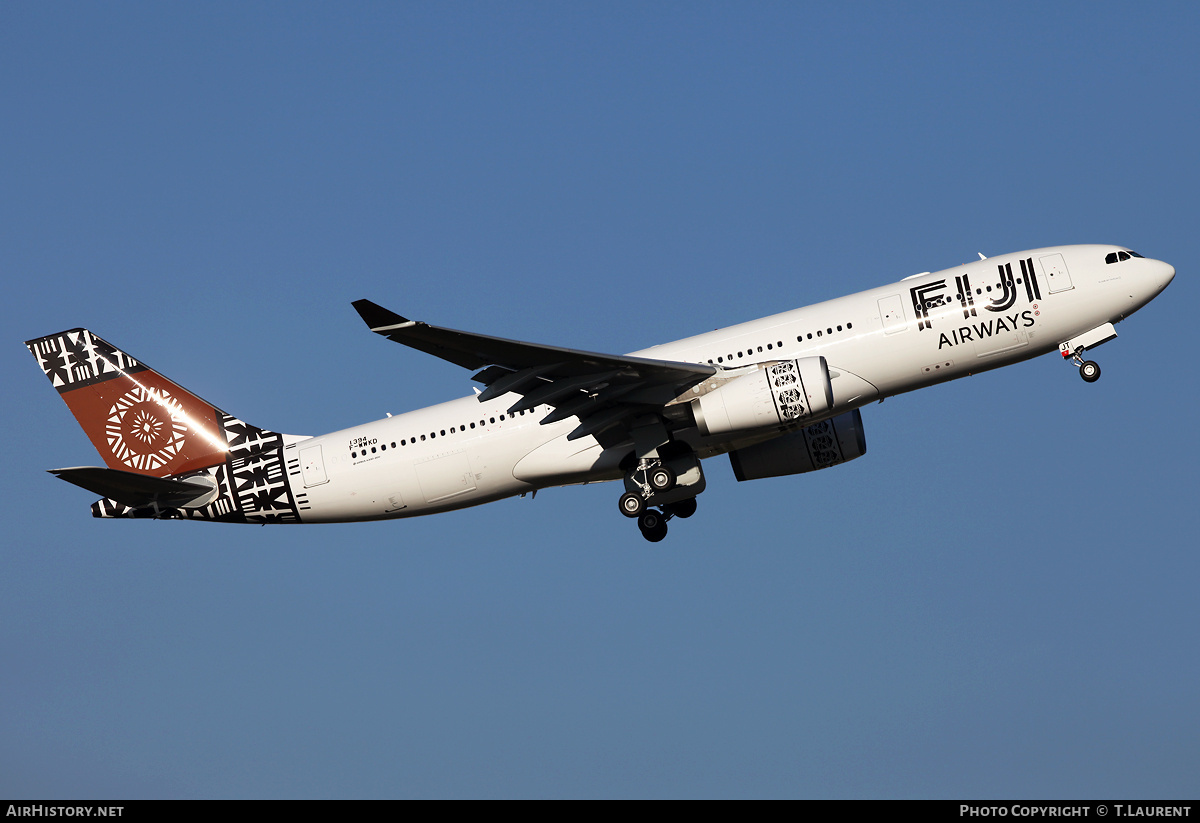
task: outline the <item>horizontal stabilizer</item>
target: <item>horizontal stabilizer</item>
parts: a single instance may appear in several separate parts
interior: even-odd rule
[[[155,505],[164,508],[192,508],[205,505],[215,499],[218,490],[215,481],[203,475],[186,480],[159,478],[131,472],[98,467],[73,467],[48,471],[63,480],[132,508],[142,508]]]

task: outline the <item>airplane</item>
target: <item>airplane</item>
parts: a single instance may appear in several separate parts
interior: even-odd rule
[[[619,356],[505,339],[415,322],[365,299],[352,304],[372,332],[470,370],[482,388],[470,396],[316,437],[282,434],[248,424],[197,396],[82,327],[25,342],[107,465],[50,470],[58,477],[104,497],[91,506],[93,517],[179,519],[247,523],[323,523],[384,520],[444,512],[559,486],[623,479],[618,508],[651,542],[665,538],[668,520],[693,516],[706,483],[701,460],[726,453],[738,481],[807,473],[857,459],[867,450],[860,407],[896,395],[1058,351],[1090,383],[1100,378],[1100,367],[1083,353],[1116,337],[1114,325],[1148,303],[1170,284],[1176,269],[1119,245],[1067,245],[1024,251],[907,277],[896,283]]]

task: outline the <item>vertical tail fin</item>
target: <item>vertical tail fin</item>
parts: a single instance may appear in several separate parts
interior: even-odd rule
[[[101,500],[92,510],[99,517],[171,516],[234,522],[299,522],[283,459],[285,436],[249,425],[212,405],[85,329],[74,329],[25,342],[28,348],[113,473],[91,474],[145,493],[158,502],[151,508],[129,505],[131,498]],[[217,488],[216,500],[162,512],[160,486],[121,477],[121,473],[212,484]],[[82,475],[77,471],[63,478],[76,482]]]
[[[160,477],[182,474],[224,463],[228,448],[220,410],[139,362],[85,329],[75,329],[25,342],[109,468]]]

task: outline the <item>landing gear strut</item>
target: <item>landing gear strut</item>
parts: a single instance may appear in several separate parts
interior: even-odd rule
[[[690,454],[672,458],[671,465],[658,456],[638,459],[633,467],[627,471],[625,479],[626,491],[619,499],[619,509],[625,516],[637,519],[639,528],[644,538],[651,542],[660,542],[667,535],[667,521],[675,517],[690,518],[697,510],[696,495],[703,491],[704,483],[697,458]]]
[[[675,517],[688,518],[697,510],[696,498],[706,487],[699,459],[688,443],[672,440],[661,418],[643,418],[630,431],[634,447],[623,463],[625,492],[619,499],[619,508],[623,515],[636,520],[643,537],[652,542],[660,541],[667,535],[667,521]]]

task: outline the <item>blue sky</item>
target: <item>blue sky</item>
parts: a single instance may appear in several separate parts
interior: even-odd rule
[[[6,4],[0,6],[0,269],[5,282],[2,421],[13,443],[5,468],[0,595],[0,796],[53,797],[1195,797],[1200,766],[1200,572],[1194,336],[1200,11],[1192,4],[700,4]],[[1105,376],[1090,386],[1053,355],[866,407],[867,456],[821,473],[737,484],[725,460],[710,460],[699,513],[652,547],[616,509],[616,484],[555,490],[448,515],[388,523],[276,528],[91,520],[91,497],[42,471],[99,460],[20,342],[83,324],[234,415],[276,430],[313,435],[470,393],[469,372],[370,335],[349,305],[361,296],[430,323],[579,348],[622,353],[994,254],[1085,241],[1124,244],[1177,266],[1176,282],[1095,354]]]

